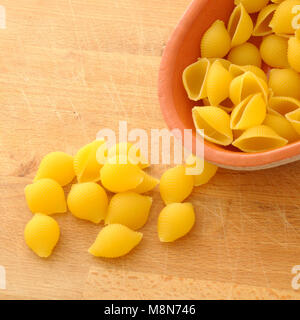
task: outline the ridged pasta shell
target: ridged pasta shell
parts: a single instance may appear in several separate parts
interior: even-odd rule
[[[265,81],[258,77],[252,72],[249,71],[237,77],[231,82],[230,89],[230,98],[235,105],[237,105],[249,96],[254,94],[261,93],[266,101],[268,100],[269,89],[267,84]]]
[[[298,134],[300,134],[300,109],[298,109],[294,111],[287,114],[286,115],[287,120],[290,121],[290,122]]]
[[[248,41],[249,37],[250,38],[253,31],[253,23],[251,17],[250,17],[242,3],[241,3],[237,6],[236,6],[230,17],[228,25],[228,31],[230,36],[232,40],[231,42],[231,46],[234,47],[242,44]]]
[[[273,34],[268,36],[264,37],[260,47],[260,50],[261,56],[264,62],[268,65],[275,68],[289,68],[288,55],[288,39],[279,36],[277,35]]]
[[[252,153],[258,152],[262,152],[278,148],[284,146],[289,142],[287,140],[281,137],[272,129],[264,125],[259,125],[261,126],[254,127],[247,130],[237,139],[233,142],[233,146],[234,146],[245,152]]]
[[[87,183],[74,184],[71,189],[68,195],[67,200],[68,207],[71,213],[77,218],[90,221],[94,223],[98,223],[104,219],[106,215],[107,211],[108,203],[108,199],[107,195],[105,191],[101,186],[94,182],[85,182]]]
[[[238,130],[245,130],[255,126],[261,125],[266,117],[266,103],[263,98],[261,93],[248,97],[235,107],[231,115],[231,120],[230,125],[231,129]]]
[[[277,96],[292,97],[297,99],[300,100],[300,75],[295,71],[291,69],[273,69],[270,71],[269,80],[269,87],[273,90],[274,96]]]
[[[247,42],[243,44],[232,48],[228,55],[228,60],[233,64],[244,66],[247,65],[252,65],[256,66],[260,68],[262,63],[260,54],[259,50],[254,44]]]
[[[211,65],[215,62],[217,61],[221,63],[223,67],[227,70],[229,70],[231,64],[230,61],[226,60],[227,59],[215,58],[208,58],[209,61]]]
[[[183,75],[183,83],[186,91],[190,100],[197,101],[206,97],[207,97],[207,90],[206,86],[207,80],[207,75],[210,67],[210,63],[208,59],[204,58],[197,61],[197,62],[189,66],[184,70]]]
[[[25,241],[29,248],[39,256],[39,257],[46,258],[50,256],[59,239],[60,235],[60,231],[58,223],[51,217],[43,214],[37,213],[32,218],[26,225],[24,233]]]
[[[186,170],[185,166],[181,165],[182,166],[177,166],[166,171],[165,171],[161,177],[160,184],[160,191],[161,197],[166,204],[177,202],[181,202],[187,198],[191,193],[193,189],[194,183],[193,177],[186,174]]]
[[[25,195],[28,206],[32,213],[41,213],[46,214],[61,213],[66,212],[66,204],[64,192],[62,188],[56,181],[51,179],[46,178],[38,180],[32,184],[27,185],[25,188]]]
[[[159,215],[158,220],[158,235],[161,242],[172,242],[186,235],[191,230],[195,223],[195,214],[193,206],[191,203],[172,203],[163,208]]]
[[[135,247],[139,244],[142,239],[143,235],[142,233],[134,231],[125,226],[118,224],[110,224],[101,229],[95,241],[89,249],[88,252],[96,257],[115,258],[123,256],[127,254]]]
[[[278,6],[278,4],[270,4],[261,10],[257,18],[255,28],[254,26],[253,35],[256,36],[265,36],[270,34],[273,32],[271,27],[269,25]]]
[[[233,139],[232,132],[230,128],[230,117],[225,111],[218,107],[210,106],[203,107],[194,107],[192,111],[193,120],[195,125],[196,129],[204,129],[204,138],[209,141],[220,145],[227,146],[231,144]]]
[[[292,68],[298,72],[300,72],[300,41],[299,39],[295,37],[291,37],[288,42],[288,62]]]
[[[280,3],[270,23],[270,26],[275,34],[294,34],[295,30],[293,26],[293,20],[299,12],[295,11],[293,11],[293,8],[300,4],[300,0],[287,0],[281,3]]]
[[[269,0],[236,0],[233,2],[237,5],[241,3],[243,4],[248,13],[253,13],[258,12],[262,9],[268,4]]]
[[[211,67],[208,73],[207,80],[207,93],[210,104],[211,105],[218,105],[223,101],[229,97],[229,90],[230,84],[233,78],[229,71],[223,67],[221,63],[219,61],[215,61]]]
[[[249,71],[253,73],[258,77],[265,81],[266,82],[268,81],[267,76],[263,70],[258,67],[252,65],[240,66],[233,64],[231,64],[229,70],[233,77],[235,78],[240,75],[244,74],[245,72]]]
[[[280,114],[284,116],[286,114],[296,110],[296,109],[300,108],[300,101],[294,98],[288,97],[271,97],[269,100],[269,107],[274,110]]]
[[[144,172],[143,171],[144,178],[141,184],[136,187],[136,188],[131,191],[138,193],[140,193],[139,194],[148,192],[152,190],[159,184],[159,180],[155,178]]]
[[[148,219],[149,214],[152,203],[152,198],[150,197],[141,195],[134,192],[126,192],[115,194],[111,199],[108,208],[107,215],[105,220],[105,224],[120,224],[124,225],[133,230],[137,230],[144,226]]]
[[[211,26],[204,34],[201,41],[201,58],[222,58],[226,56],[230,49],[231,45],[231,39],[223,21],[217,19]]]
[[[99,163],[97,159],[98,155],[97,150],[102,146],[104,149],[104,153],[106,153],[106,146],[104,140],[96,140],[91,143],[85,146],[78,151],[74,158],[74,170],[77,177],[78,182],[95,182],[100,180],[100,170],[104,164]]]

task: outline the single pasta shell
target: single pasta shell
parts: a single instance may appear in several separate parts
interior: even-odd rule
[[[251,17],[250,17],[242,3],[238,4],[240,5],[237,5],[231,15],[228,25],[228,31],[230,36],[232,40],[231,42],[231,46],[234,47],[242,44],[248,41],[249,37],[250,38],[253,31],[253,23]]]
[[[77,177],[78,182],[96,182],[100,180],[100,170],[103,165],[103,159],[100,159],[99,153],[99,149],[103,151],[103,156],[107,157],[106,156],[107,151],[105,141],[103,140],[96,140],[91,143],[85,146],[78,151],[74,158],[74,170]]]
[[[234,146],[245,152],[251,153],[262,152],[278,148],[283,146],[287,144],[289,141],[281,137],[272,129],[264,125],[259,125],[261,126],[254,127],[247,130],[237,139],[233,142],[233,146]]]
[[[217,61],[221,63],[223,67],[227,70],[229,70],[231,64],[228,60],[219,58],[208,58],[209,61],[211,65],[215,62]],[[201,59],[200,57],[199,60]]]
[[[271,97],[269,100],[269,107],[273,110],[284,116],[286,114],[296,110],[296,109],[300,108],[300,101],[294,98],[288,97]]]
[[[208,59],[204,58],[197,61],[197,62],[189,66],[184,70],[183,75],[183,83],[186,91],[190,100],[197,101],[206,97],[207,97],[207,89],[206,85],[207,81],[207,75],[210,67],[210,63]]]
[[[298,140],[299,140],[299,136],[289,121],[283,116],[279,114],[267,114],[263,124],[273,129],[276,133],[290,142],[294,142]]]
[[[300,0],[287,0],[281,3],[280,3],[270,23],[270,26],[275,34],[293,34],[295,33],[295,29],[293,25],[293,20],[298,17],[299,11],[293,9],[300,5]]]
[[[166,204],[177,202],[181,202],[185,200],[193,191],[194,181],[192,176],[186,174],[186,170],[185,166],[181,165],[182,166],[177,166],[166,171],[165,171],[161,177],[160,184],[160,193],[163,200]]]
[[[288,39],[274,34],[264,37],[260,47],[260,50],[261,56],[264,62],[268,65],[275,68],[289,68],[288,53]]]
[[[36,175],[34,181],[45,178],[49,178],[54,180],[58,182],[62,187],[68,184],[74,179],[75,175],[73,164],[73,157],[63,152],[53,152],[46,155],[42,160],[40,164]]]
[[[193,227],[195,223],[195,214],[193,206],[191,203],[172,203],[163,208],[159,215],[158,220],[158,234],[160,242],[172,242],[184,236],[190,232]]]
[[[207,81],[207,93],[209,101],[211,105],[218,105],[227,98],[229,97],[229,90],[230,84],[233,78],[229,71],[223,67],[221,63],[219,61],[215,61],[211,67],[208,74]]]
[[[109,204],[107,215],[105,220],[105,224],[120,224],[124,225],[133,230],[137,230],[143,227],[147,221],[152,204],[152,198],[150,197],[141,195],[134,192],[126,192],[122,193],[119,193],[113,196]]]
[[[141,184],[140,184],[135,188],[132,190],[131,191],[135,192],[140,194],[148,192],[152,190],[159,184],[159,180],[155,178],[144,172],[143,171],[144,178]]]
[[[244,100],[238,105],[234,109],[232,112],[230,125],[231,129],[238,130],[245,130],[255,126],[261,125],[266,117],[266,113],[267,109],[265,100],[263,98],[261,93],[257,94],[249,97]]]
[[[210,106],[206,106],[204,107],[194,107],[192,111],[193,120],[195,125],[196,129],[204,129],[204,138],[209,141],[220,145],[227,146],[231,144],[233,139],[232,132],[230,128],[230,117],[225,111],[218,107]]]
[[[298,72],[300,72],[300,41],[299,39],[295,37],[291,37],[288,41],[288,61],[291,67]]]
[[[107,212],[108,203],[108,199],[107,195],[105,191],[101,186],[94,182],[85,182],[87,183],[74,184],[71,189],[68,195],[67,200],[68,207],[71,213],[77,218],[90,221],[94,223],[98,223],[103,220],[104,220]]]
[[[258,67],[252,65],[240,66],[233,64],[231,64],[229,70],[229,71],[232,75],[234,79],[235,78],[249,71],[253,73],[258,77],[262,79],[263,81],[267,82],[268,80],[267,76],[263,70]]]
[[[222,58],[226,56],[229,51],[231,47],[231,39],[223,21],[217,19],[211,26],[204,34],[201,41],[201,54],[202,58]]]
[[[300,134],[300,109],[298,109],[294,111],[287,114],[286,115],[287,120],[290,121],[290,122],[298,134]]]
[[[119,155],[121,156],[117,157],[109,158],[105,164],[101,169],[100,173],[102,185],[108,190],[115,193],[123,192],[131,190],[135,188],[141,184],[144,178],[143,172],[139,166],[131,163],[128,161],[128,157]]]
[[[125,226],[118,224],[111,224],[104,227],[99,233],[95,241],[89,249],[88,252],[96,257],[115,258],[123,256],[127,254],[135,247],[139,244],[142,239],[143,235],[142,233],[134,231]]]
[[[265,36],[270,34],[273,32],[271,27],[269,25],[271,21],[278,6],[278,4],[270,4],[261,10],[257,18],[255,28],[254,26],[253,35],[256,36]]]
[[[262,63],[260,54],[259,50],[254,44],[247,42],[243,44],[242,44],[231,49],[231,50],[228,55],[228,60],[232,63],[238,65],[244,66],[245,65],[252,65],[256,66],[260,68]]]
[[[39,256],[39,257],[46,258],[50,256],[59,239],[60,235],[60,231],[58,223],[51,217],[43,214],[36,213],[32,218],[27,224],[25,228],[24,235],[25,241],[29,248]]]
[[[46,178],[38,180],[32,184],[27,185],[25,188],[25,195],[28,206],[32,213],[41,213],[45,214],[62,213],[67,211],[66,204],[64,192],[62,188],[56,181],[51,179]]]
[[[273,69],[270,71],[269,82],[269,86],[272,90],[274,94],[274,96],[278,96],[291,97],[300,100],[300,76],[297,72],[292,69]]]
[[[243,4],[248,13],[253,13],[258,12],[262,9],[268,4],[269,0],[236,0],[233,2],[237,5],[239,5],[241,3]]]
[[[215,175],[218,169],[219,168],[215,165],[210,163],[193,155],[191,155],[186,161],[186,167],[190,169],[195,169],[191,173],[194,179],[194,186],[197,187],[208,183]]]
[[[230,98],[236,106],[249,96],[258,93],[262,93],[265,101],[269,100],[268,99],[269,89],[267,83],[263,80],[255,75],[253,72],[248,71],[243,74],[237,77],[231,82],[230,89]]]

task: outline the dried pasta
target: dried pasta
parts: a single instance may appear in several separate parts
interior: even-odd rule
[[[298,109],[294,111],[287,114],[286,115],[287,120],[290,121],[290,122],[298,134],[300,134],[300,109]]]
[[[253,32],[254,37],[255,36],[265,36],[270,34],[273,32],[271,27],[269,26],[271,21],[278,6],[278,4],[270,4],[264,8],[259,12]]]
[[[268,4],[269,0],[235,0],[234,4],[235,3],[237,5],[241,3],[244,5],[248,13],[253,13],[258,12],[262,9]]]
[[[300,101],[294,98],[288,97],[283,97],[278,96],[274,97],[271,97],[269,100],[269,107],[273,110],[281,114],[282,115],[284,115],[291,112],[296,110],[296,109],[300,108]]]
[[[135,192],[140,194],[148,192],[152,190],[159,184],[159,180],[155,178],[144,172],[142,172],[144,178],[141,184],[140,184],[135,188],[132,190],[131,191]]]
[[[295,37],[291,37],[288,41],[288,62],[289,64],[295,71],[300,72],[300,39],[299,39]]]
[[[243,44],[242,44],[231,49],[231,50],[228,55],[228,60],[232,63],[238,65],[253,65],[259,67],[261,67],[261,58],[260,53],[258,49],[254,44],[247,42]]]
[[[258,77],[265,81],[266,82],[268,81],[267,77],[264,71],[258,67],[251,65],[241,66],[233,64],[231,64],[229,70],[233,77],[235,78],[249,71],[253,73]]]

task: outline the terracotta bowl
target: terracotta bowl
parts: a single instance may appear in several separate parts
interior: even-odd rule
[[[216,19],[220,19],[227,22],[234,7],[234,0],[194,0],[190,5],[181,19],[166,46],[162,59],[159,75],[159,98],[162,112],[166,122],[170,130],[178,128],[182,133],[184,129],[194,129],[191,110],[196,104],[188,99],[182,83],[182,72],[187,66],[196,61],[200,54],[200,40],[203,34]],[[205,159],[210,162],[214,163],[221,167],[237,170],[256,170],[274,167],[293,162],[300,159],[300,141],[288,145],[274,150],[258,153],[243,153],[216,145],[209,142],[205,141],[204,147]],[[193,144],[187,147],[195,154],[196,138],[196,133],[194,130],[193,137]]]

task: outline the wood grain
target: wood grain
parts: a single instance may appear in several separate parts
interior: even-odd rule
[[[291,289],[292,267],[300,264],[300,163],[263,171],[246,173],[221,170],[211,183],[195,190],[190,199],[196,207],[197,221],[195,228],[188,236],[173,244],[163,244],[158,241],[156,230],[157,215],[163,206],[157,189],[153,194],[155,200],[149,221],[143,229],[144,238],[140,245],[129,255],[117,260],[103,260],[92,257],[86,252],[101,227],[74,218],[69,214],[55,215],[62,229],[61,239],[52,257],[47,260],[38,259],[24,244],[23,235],[24,226],[31,217],[24,200],[23,187],[31,182],[40,160],[48,151],[61,150],[74,154],[78,148],[92,140],[101,128],[118,129],[118,120],[127,120],[131,128],[165,128],[157,98],[157,77],[161,54],[167,39],[190,0],[111,0],[54,0],[50,1],[32,0],[1,0],[7,11],[7,30],[0,30],[0,195],[0,265],[5,266],[7,274],[7,290],[0,290],[0,299],[33,299],[176,298],[195,299],[200,298],[233,299],[298,299],[300,293]],[[157,166],[151,169],[151,173],[159,177],[164,168]]]

